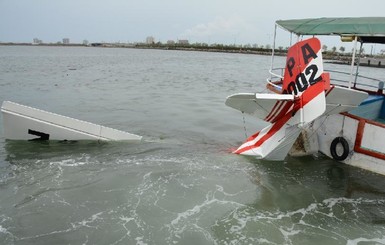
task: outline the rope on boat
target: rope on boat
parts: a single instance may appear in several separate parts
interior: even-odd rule
[[[242,110],[243,124],[243,125],[245,136],[245,141],[246,141],[248,137],[247,134],[246,123],[245,118],[245,114]]]
[[[343,115],[342,127],[340,133],[341,137],[342,136],[345,134],[343,133],[344,131],[345,117],[347,116]]]

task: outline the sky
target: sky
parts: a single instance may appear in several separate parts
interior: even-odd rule
[[[71,43],[82,43],[84,39],[93,42],[144,42],[147,36],[153,36],[156,42],[161,41],[187,39],[191,43],[251,44],[266,45],[272,43],[275,21],[279,19],[292,19],[322,17],[349,17],[372,16],[384,16],[385,0],[368,0],[364,1],[354,0],[267,0],[263,1],[255,0],[115,0],[0,0],[0,42],[32,42],[33,38],[38,38],[47,43],[55,43],[69,37]],[[289,45],[281,44],[285,47]]]

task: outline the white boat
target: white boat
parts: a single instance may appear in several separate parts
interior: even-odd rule
[[[112,141],[140,141],[142,137],[137,135],[95,124],[56,114],[8,101],[4,101],[1,108],[3,120],[3,130],[5,139],[12,140],[53,140],[66,141],[89,140]]]
[[[385,110],[383,89],[384,85],[383,81],[360,76],[358,72],[361,54],[356,57],[357,43],[361,43],[360,52],[364,43],[385,43],[385,17],[364,17],[360,18],[330,18],[282,20],[276,22],[270,76],[267,80],[267,87],[270,94],[248,93],[242,93],[229,96],[226,101],[226,105],[270,123],[270,125],[253,135],[233,153],[255,156],[258,158],[270,160],[282,160],[289,154],[295,156],[312,154],[320,152],[329,157],[341,162],[385,175],[385,126],[384,122]],[[320,35],[340,36],[342,41],[354,41],[351,66],[346,66],[349,70],[345,79],[341,78],[341,72],[323,70],[321,42],[315,37]],[[289,48],[285,68],[274,68],[274,51],[276,35],[278,27],[288,31],[297,36],[298,42]]]

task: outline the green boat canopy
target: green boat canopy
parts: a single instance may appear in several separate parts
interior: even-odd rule
[[[357,36],[360,41],[366,43],[385,43],[385,17],[357,17],[355,18],[326,18],[304,19],[282,20],[275,21],[277,25],[290,32],[300,35],[328,35],[351,36]]]

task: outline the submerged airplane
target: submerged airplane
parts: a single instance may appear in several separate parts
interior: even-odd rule
[[[269,94],[253,93],[242,93],[229,96],[226,101],[226,105],[242,112],[252,115],[271,124],[257,132],[248,138],[234,153],[238,154],[254,156],[259,159],[274,160],[283,160],[288,154],[303,129],[310,123],[321,116],[327,114],[344,112],[358,106],[362,101],[368,97],[367,93],[342,87],[331,86],[329,73],[324,72],[323,65],[321,46],[320,40],[314,37],[296,43],[288,50],[285,69],[283,78],[279,81],[270,85],[275,86],[280,93]]]
[[[377,68],[365,68],[370,73],[379,74],[384,65],[373,57],[373,62],[368,61],[364,63],[360,60],[364,44],[385,44],[385,17],[346,17],[342,18],[319,18],[284,20],[276,20],[270,72],[271,76],[267,81],[267,88],[272,94],[244,93],[229,96],[226,101],[226,105],[245,113],[249,114],[269,123],[267,127],[249,137],[234,153],[254,156],[261,159],[274,160],[283,160],[288,154],[294,156],[311,155],[319,152],[337,161],[385,175],[385,146],[383,142],[385,134],[385,101],[383,76],[379,78],[364,76],[359,73],[359,67],[364,65]],[[334,64],[332,70],[325,70],[323,67],[320,41],[315,37],[320,35],[327,36],[339,36],[343,42],[353,42],[353,50],[349,66]],[[289,49],[284,69],[274,67],[274,56],[276,35],[278,27],[289,32],[297,37],[298,42]],[[348,67],[349,72],[334,69],[342,69]],[[362,46],[357,49],[358,42]]]

